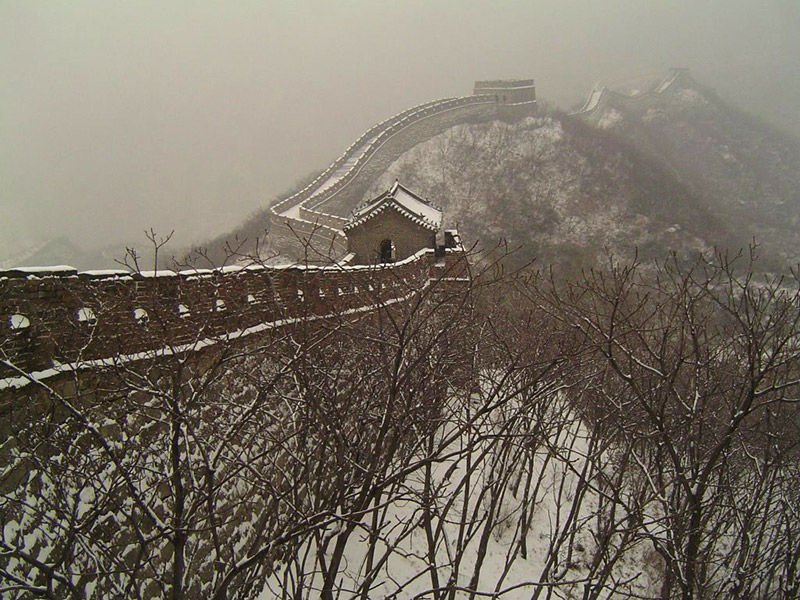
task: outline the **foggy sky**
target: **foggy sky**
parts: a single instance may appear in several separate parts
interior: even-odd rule
[[[142,239],[142,229],[175,230],[177,241],[186,244],[226,231],[312,170],[322,169],[371,125],[411,106],[437,98],[470,94],[474,79],[535,77],[538,97],[568,109],[581,102],[596,81],[611,84],[648,74],[663,75],[670,66],[691,66],[695,77],[738,105],[800,133],[800,3],[795,0],[405,0],[278,0],[215,2],[72,0],[56,1],[0,0],[0,258],[42,238],[64,235],[83,247]]]

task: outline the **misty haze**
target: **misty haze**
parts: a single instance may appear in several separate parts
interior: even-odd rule
[[[800,6],[796,0],[727,0],[333,1],[0,1],[0,593],[1,598],[236,600],[503,599],[793,600],[800,597]]]
[[[87,251],[104,248],[119,259],[125,244],[145,244],[143,230],[175,231],[173,247],[201,243],[230,230],[311,172],[322,170],[367,128],[409,107],[434,99],[468,95],[477,79],[534,77],[540,100],[567,111],[583,103],[595,84],[635,88],[641,76],[660,77],[669,66],[690,66],[696,78],[742,108],[789,132],[800,133],[799,8],[790,0],[774,0],[756,4],[746,1],[686,2],[468,2],[288,2],[213,4],[200,7],[184,2],[103,3],[99,2],[4,2],[0,8],[0,69],[4,81],[0,98],[0,207],[0,259],[6,267],[14,256],[49,240],[63,238]]]

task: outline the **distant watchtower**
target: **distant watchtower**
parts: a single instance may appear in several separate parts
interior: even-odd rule
[[[498,80],[476,81],[474,88],[474,95],[489,95],[494,97],[497,104],[498,116],[505,120],[516,120],[535,113],[537,106],[534,79],[516,79],[514,80]]]

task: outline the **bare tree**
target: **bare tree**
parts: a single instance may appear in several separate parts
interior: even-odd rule
[[[334,297],[324,318],[312,312],[310,300],[282,326],[236,342],[199,317],[190,339],[178,343],[169,336],[174,314],[153,309],[137,331],[156,352],[110,361],[95,371],[81,371],[82,351],[72,357],[77,371],[51,383],[28,372],[31,401],[13,412],[2,448],[0,563],[4,594],[10,597],[333,598],[709,598],[796,597],[798,592],[797,494],[798,278],[756,280],[752,265],[723,257],[686,266],[675,259],[652,268],[614,263],[571,282],[528,270],[508,274],[488,251],[466,273],[463,265],[428,282],[406,281],[379,267],[336,298],[358,298],[357,309],[337,310]]]
[[[797,551],[786,544],[796,538],[795,524],[788,525],[787,516],[796,511],[793,477],[796,472],[798,353],[800,316],[797,277],[755,279],[753,263],[718,255],[712,260],[684,266],[675,258],[645,274],[635,265],[611,264],[608,270],[588,272],[580,283],[565,288],[553,287],[548,302],[555,317],[585,338],[590,353],[586,363],[599,379],[596,392],[585,398],[595,418],[612,424],[608,432],[627,447],[630,485],[643,490],[635,505],[622,505],[661,558],[663,572],[661,594],[663,598],[795,597],[796,591]]]

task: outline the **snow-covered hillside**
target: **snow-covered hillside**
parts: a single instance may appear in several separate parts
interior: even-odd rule
[[[732,108],[684,74],[681,81],[659,92],[629,98],[611,92],[596,97],[592,109],[573,115],[554,114],[513,123],[463,124],[421,143],[398,159],[374,184],[364,200],[397,179],[444,205],[448,223],[460,225],[463,237],[489,246],[500,237],[524,246],[523,254],[550,263],[586,265],[609,250],[617,256],[663,257],[673,250],[683,257],[706,253],[713,247],[737,250],[757,240],[767,268],[783,269],[800,261],[800,141],[779,133]]]
[[[624,140],[639,152],[668,167],[696,198],[697,202],[724,224],[730,233],[730,243],[746,244],[752,237],[764,245],[762,253],[778,264],[794,265],[800,257],[800,140],[790,135],[782,133],[731,106],[713,92],[683,73],[682,83],[651,97],[646,102],[626,100],[624,96],[608,93],[607,100],[594,113],[581,116],[587,122]],[[706,242],[718,244],[725,242],[707,234]]]
[[[321,534],[308,539],[288,562],[280,565],[268,579],[259,600],[317,596],[324,586],[326,570],[334,553],[340,549],[343,557],[335,575],[334,598],[430,598],[448,592],[456,599],[488,595],[511,600],[547,597],[550,589],[560,598],[582,598],[585,591],[594,588],[600,599],[623,593],[650,598],[658,587],[660,559],[644,539],[628,540],[602,530],[613,517],[611,507],[598,492],[612,475],[612,449],[604,448],[596,432],[590,430],[562,395],[541,395],[539,420],[531,420],[532,399],[521,403],[498,399],[503,407],[475,419],[491,395],[504,394],[490,376],[484,383],[487,389],[464,402],[454,397],[447,403],[448,419],[424,447],[433,453],[415,456],[418,466],[432,458],[430,466],[419,467],[379,496],[354,527],[351,516],[333,514]],[[599,540],[620,545],[613,549],[599,546]]]
[[[755,241],[761,245],[762,268],[778,272],[800,261],[800,195],[800,140],[780,133],[732,107],[679,68],[664,82],[638,81],[623,94],[598,87],[579,113],[546,112],[513,124],[500,121],[456,124],[446,130],[419,131],[418,140],[407,140],[410,148],[385,169],[374,165],[359,171],[357,189],[369,191],[337,200],[336,215],[344,216],[389,187],[396,178],[446,209],[446,226],[459,226],[464,239],[488,248],[501,239],[523,247],[518,256],[521,261],[537,257],[541,263],[585,267],[609,252],[622,257],[662,258],[674,251],[683,256],[706,254],[714,247],[736,251]],[[250,244],[268,225],[266,214],[257,214],[231,234],[212,241],[209,250],[221,262],[226,241],[248,239]],[[303,250],[297,237],[275,227],[261,247],[289,261],[302,258]]]
[[[487,124],[457,126],[419,145],[399,159],[372,187],[371,195],[397,178],[443,205],[448,223],[459,226],[464,237],[488,245],[501,238],[523,245],[526,257],[536,256],[548,262],[579,265],[598,256],[606,247],[619,255],[631,257],[637,247],[642,254],[656,255],[672,247],[684,252],[706,252],[713,242],[706,235],[715,222],[665,169],[631,152],[628,145],[569,119],[543,116],[511,124],[497,121]]]

